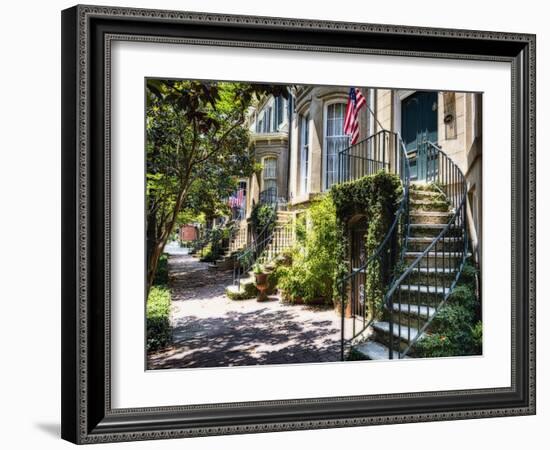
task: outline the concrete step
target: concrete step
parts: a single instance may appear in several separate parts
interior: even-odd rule
[[[448,211],[411,211],[409,216],[411,224],[447,224],[452,217],[452,213]]]
[[[456,275],[458,268],[445,268],[433,267],[429,268],[425,267],[416,267],[412,269],[412,272],[429,275],[433,274],[446,275]]]
[[[409,191],[410,199],[415,200],[438,200],[445,201],[445,196],[443,193],[434,191],[418,190],[412,189]]]
[[[461,237],[444,237],[437,242],[432,248],[440,251],[444,249],[451,251],[455,251],[460,250],[463,246],[463,241]],[[407,246],[408,251],[423,251],[432,243],[436,236],[415,236],[408,239]]]
[[[412,191],[433,192],[440,192],[440,191],[433,183],[429,183],[421,181],[413,181],[410,185],[410,190]]]
[[[366,359],[371,360],[382,360],[389,359],[389,348],[383,344],[380,343],[373,340],[370,340],[366,342],[353,347],[355,351],[356,351],[363,355]],[[393,357],[395,359],[399,358],[396,352],[394,352]],[[406,355],[403,359],[410,359]]]
[[[456,262],[456,267],[449,267],[447,261],[445,261],[445,267],[414,267],[411,271],[406,281],[413,284],[444,285],[448,287],[451,285],[456,276],[460,261],[458,260],[452,260]]]
[[[463,252],[436,252],[430,251],[421,259],[416,267],[425,268],[456,268],[463,256]],[[406,252],[405,257],[406,263],[411,264],[420,256],[424,253],[422,252]]]
[[[410,199],[410,205],[411,211],[434,211],[449,212],[449,204],[444,200],[437,198],[431,199]]]
[[[411,285],[404,284],[406,285],[400,284],[400,290],[413,293],[428,294],[447,295],[450,290],[448,287],[428,285],[423,285],[409,284]]]
[[[437,237],[441,232],[447,225],[447,223],[410,223],[409,228],[411,238],[412,237]],[[458,227],[452,224],[446,234],[446,238],[453,237],[462,237],[462,228]]]
[[[409,342],[415,339],[419,331],[415,328],[405,326],[394,323],[393,330],[393,335],[394,337],[406,342]],[[390,331],[390,322],[380,321],[378,322],[374,322],[372,326],[376,332],[382,334],[389,335]]]
[[[433,259],[431,258],[443,259],[460,258],[463,256],[463,252],[457,252],[429,251],[424,257],[424,259],[428,258]],[[416,258],[424,253],[422,252],[411,252],[407,251],[405,254],[405,257],[412,258]]]
[[[427,305],[413,305],[402,303],[393,303],[393,312],[398,313],[405,314],[417,317],[420,317],[424,319],[428,319],[432,317],[436,312],[435,308],[431,307]]]

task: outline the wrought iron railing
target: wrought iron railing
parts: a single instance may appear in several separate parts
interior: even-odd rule
[[[441,225],[441,231],[422,252],[411,252],[406,254],[410,262],[402,273],[396,276],[385,296],[384,303],[389,320],[389,358],[403,358],[407,355],[429,326],[441,307],[446,303],[460,276],[468,255],[468,244],[466,220],[466,209],[467,187],[464,175],[458,166],[436,145],[427,140],[421,143],[428,165],[422,173],[427,183],[431,183],[444,194],[451,207],[450,217],[447,223]]]
[[[341,305],[341,359],[345,359],[346,347],[352,346],[354,341],[366,331],[383,306],[384,292],[371,292],[366,288],[369,277],[377,277],[379,283],[383,286],[389,285],[393,276],[393,271],[398,261],[402,259],[406,250],[409,219],[409,197],[410,169],[406,150],[398,133],[383,130],[341,152],[339,156],[340,162],[343,166],[340,171],[339,181],[351,181],[384,170],[399,176],[402,185],[403,193],[393,221],[384,239],[373,253],[367,256],[366,261],[358,267],[351,267],[350,272],[338,281]],[[346,311],[351,317],[351,333],[346,332]],[[352,335],[346,339],[346,334]]]
[[[245,274],[249,272],[272,240],[273,232],[277,218],[277,215],[274,209],[274,213],[270,216],[271,218],[257,234],[251,233],[250,242],[243,250],[239,251],[234,259],[233,276],[233,285],[239,285],[241,277]]]
[[[238,251],[242,249],[246,246],[247,242],[247,234],[246,220],[241,219],[235,221],[232,226],[231,234],[229,242],[229,248],[230,252],[234,252]]]
[[[294,243],[294,226],[293,221],[282,224],[276,224],[277,217],[275,213],[273,218],[263,229],[257,236],[252,238],[252,242],[234,258],[233,285],[239,285],[242,276],[250,271],[254,264],[265,264],[270,262],[286,250],[291,248]]]
[[[278,201],[277,192],[277,188],[273,187],[264,190],[260,192],[259,197],[259,204],[261,204],[276,205]]]
[[[342,150],[338,154],[338,182],[340,183],[357,179],[367,175],[372,175],[382,170],[395,172],[397,160],[396,159],[397,142],[395,133],[386,130],[382,130],[359,142]]]

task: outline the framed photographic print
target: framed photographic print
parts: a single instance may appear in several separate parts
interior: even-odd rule
[[[76,6],[62,12],[62,184],[63,188],[62,349],[62,437],[76,443],[89,443],[535,414],[535,35],[91,6]]]

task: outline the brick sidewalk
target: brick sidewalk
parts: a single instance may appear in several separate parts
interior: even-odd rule
[[[188,255],[170,255],[169,268],[173,301],[171,318],[173,329],[173,345],[161,351],[148,355],[148,369],[171,368],[240,366],[245,365],[303,363],[338,361],[340,356],[340,317],[332,310],[319,310],[304,306],[293,306],[282,304],[275,296],[271,301],[259,303],[255,300],[237,301],[229,300],[224,293],[225,286],[231,282],[231,273],[210,268]]]

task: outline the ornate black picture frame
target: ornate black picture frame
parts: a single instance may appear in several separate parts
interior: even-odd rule
[[[91,6],[76,6],[62,12],[62,438],[79,444],[90,443],[353,426],[535,414],[535,35],[524,34],[275,18]],[[192,42],[200,44],[406,56],[508,62],[512,69],[512,287],[512,386],[503,388],[284,400],[274,401],[130,409],[112,409],[110,394],[110,238],[109,159],[110,45],[115,40],[134,40],[163,43]]]

